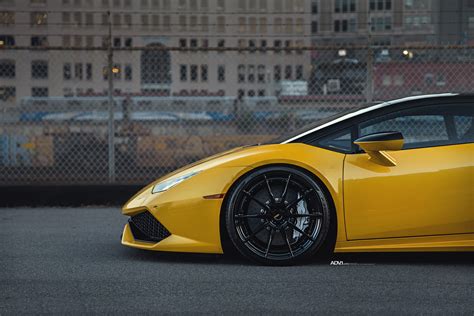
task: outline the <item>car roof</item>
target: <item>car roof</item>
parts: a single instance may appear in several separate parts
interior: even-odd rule
[[[441,94],[433,94],[412,96],[378,103],[374,105],[367,106],[346,114],[338,117],[333,120],[324,123],[285,140],[280,143],[284,144],[289,143],[314,132],[338,123],[372,111],[402,103],[406,102],[429,99],[458,96],[460,95],[473,96],[469,94],[449,93],[443,93]]]

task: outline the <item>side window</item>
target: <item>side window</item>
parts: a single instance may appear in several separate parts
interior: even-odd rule
[[[418,148],[445,145],[454,144],[464,142],[463,139],[471,137],[468,125],[472,123],[472,113],[469,121],[468,113],[472,112],[472,107],[465,105],[448,104],[446,105],[437,105],[414,108],[392,113],[364,122],[359,125],[359,137],[375,133],[389,131],[396,131],[401,132],[405,140],[404,149]],[[454,124],[449,124],[450,119],[454,121]]]
[[[352,151],[352,137],[350,128],[346,130],[331,134],[318,140],[314,144],[315,146],[347,153]]]
[[[474,111],[470,111],[470,113],[463,113],[466,115],[454,115],[454,124],[456,132],[456,136],[459,143],[463,143],[474,142]]]

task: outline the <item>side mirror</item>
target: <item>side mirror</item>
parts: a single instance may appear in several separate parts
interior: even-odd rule
[[[395,151],[403,149],[404,139],[402,133],[398,132],[381,132],[377,133],[371,134],[361,137],[353,142],[356,144],[370,156],[370,160],[378,164],[385,166],[396,166],[396,161],[388,154],[384,151]]]

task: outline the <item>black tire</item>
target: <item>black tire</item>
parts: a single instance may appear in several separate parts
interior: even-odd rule
[[[290,265],[298,263],[307,258],[315,255],[324,243],[329,231],[331,220],[331,203],[321,184],[305,172],[297,168],[287,166],[273,165],[252,171],[242,177],[230,191],[227,197],[224,207],[226,229],[232,243],[239,252],[246,257],[256,262],[268,265]]]

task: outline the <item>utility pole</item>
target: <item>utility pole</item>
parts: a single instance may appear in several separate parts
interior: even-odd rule
[[[109,183],[115,183],[115,150],[114,143],[115,137],[114,114],[114,104],[113,95],[114,91],[113,82],[113,60],[112,37],[112,19],[110,10],[107,12],[108,16],[108,49],[107,53],[108,65],[108,127],[108,177]]]

